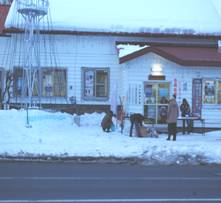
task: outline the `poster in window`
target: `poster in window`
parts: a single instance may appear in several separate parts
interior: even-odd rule
[[[159,91],[159,96],[158,100],[159,98],[158,102],[162,104],[164,104],[168,103],[169,91],[169,89],[167,88],[160,88]]]
[[[169,94],[169,92],[168,88],[159,88],[159,96],[162,97],[166,97],[167,98]]]
[[[85,96],[88,96],[89,97],[94,95],[93,88],[94,90],[94,72],[92,71],[86,71],[85,74],[85,93],[84,91]]]
[[[207,80],[205,81],[204,92],[204,102],[207,103],[215,103],[215,81],[213,80]]]
[[[151,105],[149,106],[148,107],[147,112],[147,116],[150,120],[151,119],[155,120],[156,118],[156,107],[154,104],[153,106]]]
[[[86,86],[93,86],[94,80],[94,72],[92,71],[86,71],[85,74],[85,82]]]
[[[202,107],[202,79],[193,79],[192,94],[192,112],[193,116],[196,116],[201,117]]]
[[[151,97],[152,95],[152,85],[146,85],[145,88],[145,96],[147,97]]]
[[[53,96],[53,80],[52,73],[48,74],[45,75],[43,81],[45,94],[44,92],[45,97],[46,96]]]

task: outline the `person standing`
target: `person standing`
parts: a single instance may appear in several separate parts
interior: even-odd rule
[[[177,120],[179,113],[179,109],[178,105],[176,101],[176,95],[174,94],[172,99],[169,102],[167,115],[168,131],[168,136],[167,140],[170,140],[171,135],[173,135],[173,139],[175,142],[176,138],[177,124]]]
[[[189,117],[190,115],[190,106],[185,98],[184,98],[181,105],[180,106],[181,116],[184,117]],[[186,131],[186,127],[185,124],[187,124],[187,132],[189,135],[190,131],[190,120],[183,119],[183,122],[182,131],[184,135]]]

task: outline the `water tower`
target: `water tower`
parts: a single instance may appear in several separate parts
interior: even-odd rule
[[[27,118],[27,127],[30,127],[28,113],[28,108],[32,105],[33,101],[33,91],[39,91],[36,94],[40,95],[40,91],[39,84],[40,82],[38,78],[38,71],[41,67],[40,50],[40,38],[41,20],[48,14],[48,10],[49,4],[48,0],[17,0],[17,11],[23,18],[22,28],[24,31],[24,38],[23,61],[22,65],[24,70],[23,77],[23,95],[28,96],[26,100]]]

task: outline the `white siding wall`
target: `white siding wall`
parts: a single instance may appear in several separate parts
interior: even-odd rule
[[[114,86],[113,83],[117,83],[118,91],[118,96],[122,96],[126,97],[125,105],[127,113],[134,112],[139,112],[143,113],[143,83],[148,80],[148,76],[154,63],[158,63],[162,64],[163,70],[166,77],[166,81],[170,82],[170,95],[173,95],[174,79],[177,79],[177,100],[179,105],[184,97],[192,104],[192,78],[214,78],[221,77],[221,68],[209,67],[184,67],[163,58],[153,53],[150,53],[120,65],[115,43],[119,39],[111,36],[96,36],[64,35],[45,36],[45,43],[42,43],[41,48],[41,54],[42,66],[51,67],[50,58],[51,44],[54,44],[55,48],[55,56],[58,61],[58,66],[67,69],[68,73],[67,89],[68,91],[67,99],[61,100],[56,99],[56,103],[69,103],[69,97],[75,96],[78,104],[110,104],[110,99],[107,101],[86,101],[82,99],[82,74],[81,69],[82,67],[101,68],[110,68],[110,94]],[[221,120],[220,116],[221,110],[221,105],[203,105],[203,115],[206,119],[206,123],[216,123],[213,125],[221,124]],[[9,43],[10,38],[0,37],[1,48],[0,51],[0,57],[1,61],[5,57],[11,52],[13,52],[14,44],[19,42],[17,34],[14,38],[14,42]],[[17,53],[14,53],[14,59],[15,66],[21,64],[18,56],[25,51],[18,45]],[[55,102],[51,100],[42,100],[42,102]],[[9,52],[5,51],[9,47]],[[51,42],[49,44],[49,37]]]
[[[174,79],[178,80],[177,81],[177,101],[180,106],[183,98],[186,98],[192,106],[192,82],[193,78],[218,78],[221,74],[221,67],[184,67],[159,56],[153,53],[150,53],[127,62],[121,65],[123,72],[124,78],[122,91],[124,91],[124,94],[128,94],[130,91],[130,95],[127,100],[128,112],[138,112],[143,113],[144,102],[142,99],[142,104],[136,103],[132,97],[139,93],[134,93],[134,88],[131,92],[131,87],[142,87],[142,93],[144,92],[143,83],[148,81],[148,75],[150,74],[152,65],[155,63],[159,63],[162,65],[164,74],[166,77],[166,81],[170,83],[170,95],[174,94],[173,93],[174,87]],[[203,105],[202,115],[206,120],[206,126],[211,127],[220,127],[221,121],[221,105]]]
[[[110,99],[107,101],[87,101],[83,100],[81,95],[82,89],[81,90],[82,82],[82,73],[81,71],[82,67],[95,68],[110,68],[110,93],[113,87],[112,82],[118,82],[120,78],[119,71],[119,60],[118,55],[115,44],[115,37],[101,36],[60,35],[48,36],[44,35],[44,41],[41,45],[41,60],[42,66],[46,67],[50,67],[55,65],[54,60],[50,60],[50,52],[53,52],[52,57],[56,56],[55,57],[58,63],[57,65],[62,68],[66,68],[68,73],[68,81],[67,88],[68,92],[67,99],[56,99],[56,101],[52,99],[43,99],[42,102],[65,103],[69,103],[69,97],[75,96],[78,104],[110,104]],[[9,38],[0,38],[5,44],[3,47],[10,50],[11,54],[15,55],[13,63],[17,66],[21,65],[23,63],[19,59],[19,55],[24,54],[25,49],[24,51],[21,47],[20,40],[18,40],[19,35],[15,35],[15,37]],[[0,56],[2,58],[7,57],[8,53],[7,53],[1,49]],[[17,43],[17,50],[15,54],[12,46],[9,46],[10,42],[12,45]],[[52,51],[52,44],[56,49]]]

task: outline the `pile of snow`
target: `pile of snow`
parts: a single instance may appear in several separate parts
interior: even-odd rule
[[[197,134],[184,135],[178,134],[177,142],[171,141],[166,141],[166,134],[160,134],[158,138],[147,138],[129,137],[129,122],[126,122],[126,126],[123,134],[120,133],[118,129],[114,132],[108,133],[103,132],[99,125],[105,113],[99,114],[95,113],[91,114],[87,114],[80,116],[80,127],[74,123],[74,116],[69,114],[57,112],[49,112],[41,110],[29,110],[31,128],[26,128],[26,110],[0,110],[0,157],[7,157],[11,156],[16,157],[67,157],[92,157],[97,158],[101,157],[106,158],[118,158],[122,159],[129,158],[143,160],[146,164],[159,163],[171,164],[172,163],[182,164],[187,163],[214,163],[221,164],[221,132],[214,132],[208,133],[204,136]]]
[[[120,58],[133,53],[139,51],[148,47],[150,47],[146,45],[142,46],[138,45],[124,44],[119,44],[118,46],[117,44],[118,53],[119,51],[119,56]]]
[[[220,0],[153,0],[119,0],[83,0],[79,1],[67,0],[49,0],[51,16],[52,20],[52,25],[54,30],[82,31],[97,32],[116,32],[139,33],[152,33],[187,34],[212,34],[216,35],[221,33],[221,17],[220,19],[221,11]],[[13,1],[6,23],[6,27],[21,27],[23,18],[17,15],[17,8],[16,3],[19,1]],[[46,23],[46,20],[41,21]]]

